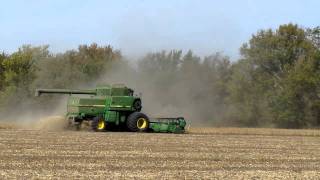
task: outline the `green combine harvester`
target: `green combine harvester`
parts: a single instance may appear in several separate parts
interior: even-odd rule
[[[124,85],[105,85],[107,86],[96,87],[96,89],[86,90],[51,89],[36,89],[36,96],[40,96],[42,94],[70,94],[67,105],[67,113],[66,118],[69,123],[69,127],[75,127],[80,130],[82,123],[89,124],[94,131],[102,131],[119,129],[122,130],[126,130],[134,132],[156,132],[179,133],[183,133],[185,130],[186,122],[183,117],[171,118],[149,118],[148,116],[141,112],[142,106],[141,97],[134,95],[134,91]]]

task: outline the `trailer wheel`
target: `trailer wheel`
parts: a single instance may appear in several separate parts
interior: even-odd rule
[[[100,116],[96,116],[98,117],[94,117],[92,121],[91,127],[93,128],[91,129],[97,132],[100,132],[105,131],[106,127],[106,123],[104,119]]]
[[[126,124],[128,129],[133,132],[146,132],[148,130],[149,126],[149,118],[144,114],[140,112],[134,112],[128,116]]]

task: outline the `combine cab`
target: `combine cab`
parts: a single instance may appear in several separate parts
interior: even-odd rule
[[[141,112],[142,106],[141,97],[135,96],[133,90],[123,85],[112,85],[114,86],[106,85],[108,86],[97,87],[96,89],[86,90],[51,89],[36,89],[36,96],[40,96],[42,94],[69,94],[70,96],[68,100],[66,118],[69,122],[70,127],[76,127],[78,130],[83,123],[89,124],[94,131],[104,131],[108,129],[119,129],[128,130],[134,132],[148,132],[146,131],[160,132],[183,133],[186,123],[183,117],[175,118],[153,118],[149,119],[148,116]]]

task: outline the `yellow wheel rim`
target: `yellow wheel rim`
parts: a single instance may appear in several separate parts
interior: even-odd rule
[[[105,127],[105,122],[102,118],[101,120],[99,120],[97,129],[99,130],[103,130]]]
[[[140,129],[144,129],[147,127],[147,123],[148,124],[146,119],[144,118],[139,118],[137,122],[137,127]]]

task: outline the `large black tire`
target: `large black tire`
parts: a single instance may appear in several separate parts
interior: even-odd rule
[[[106,127],[106,124],[104,120],[101,116],[97,116],[93,118],[91,125],[92,130],[97,132],[101,132],[105,131]]]
[[[146,132],[148,130],[149,126],[149,118],[144,114],[140,112],[134,112],[128,116],[126,123],[128,129],[133,132]]]

